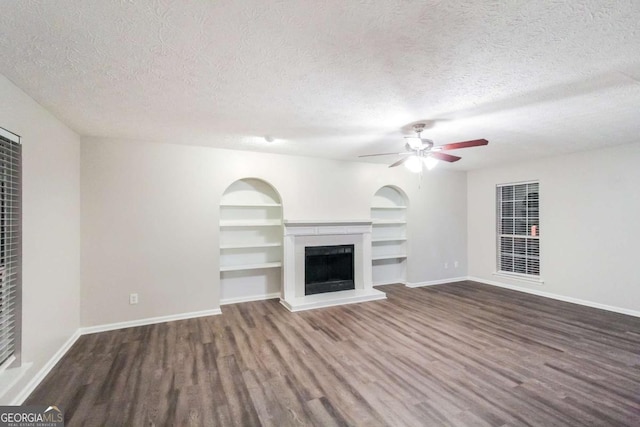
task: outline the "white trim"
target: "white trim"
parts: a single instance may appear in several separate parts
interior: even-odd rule
[[[240,207],[244,208],[245,207],[249,208],[256,207],[279,207],[283,206],[279,203],[222,203],[221,202],[220,207]]]
[[[40,370],[16,396],[10,404],[13,405],[22,405],[26,399],[49,373],[68,351],[81,335],[79,328],[72,335],[58,350]],[[32,363],[30,363],[16,369],[24,369],[23,375],[31,367]]]
[[[541,277],[537,276],[528,275],[515,273],[504,272],[500,271],[492,272],[492,274],[499,277],[503,277],[509,279],[517,280],[537,284],[544,284],[544,280]]]
[[[266,300],[280,298],[281,296],[280,292],[273,293],[262,295],[257,295],[245,297],[229,298],[220,300],[220,305],[226,305],[247,302]]]
[[[387,237],[383,238],[372,238],[372,243],[383,242],[395,242],[395,241],[399,242],[403,241],[407,241],[407,237]]]
[[[16,359],[15,355],[12,354],[5,362],[0,365],[0,374],[2,374]]]
[[[12,142],[20,144],[21,142],[21,136],[16,134],[12,132],[7,129],[0,127],[0,136],[1,136],[12,141]]]
[[[391,259],[405,259],[407,258],[407,254],[392,254],[390,255],[386,255],[372,256],[372,261],[386,260]]]
[[[371,209],[382,209],[380,210],[395,209],[400,210],[407,209],[407,206],[403,205],[397,205],[393,206],[371,206]]]
[[[378,219],[374,219],[372,223],[372,225],[376,226],[377,225],[402,225],[406,224],[406,220],[396,220]]]
[[[508,186],[518,185],[535,184],[539,184],[539,180],[530,180],[528,181],[520,181],[516,182],[502,183],[496,184],[496,188]]]
[[[464,276],[461,277],[449,278],[430,281],[420,282],[411,283],[406,281],[405,286],[412,288],[416,288],[418,287],[438,285],[442,284],[453,283],[468,280],[468,277]]]
[[[551,293],[528,288],[524,288],[499,282],[483,279],[476,277],[468,276],[468,280],[503,288],[535,295],[557,300],[576,304],[599,309],[636,317],[640,317],[640,311],[628,309],[612,306],[590,301]]]
[[[399,281],[397,280],[395,281],[391,281],[379,283],[373,283],[373,287],[381,286],[385,286],[390,285],[399,284],[407,286],[407,282],[403,281]]]
[[[225,272],[246,270],[263,269],[276,268],[280,268],[283,264],[279,261],[274,262],[255,264],[250,264],[252,265],[246,264],[242,265],[222,266],[220,268],[220,272]]]
[[[221,245],[220,250],[246,249],[257,248],[276,247],[280,247],[283,245],[279,242],[273,242],[269,243],[264,243],[242,244]]]
[[[291,220],[285,219],[283,222],[284,225],[288,227],[317,226],[350,226],[367,225],[371,225],[372,223],[371,219],[353,220]]]
[[[355,289],[353,290],[348,290],[316,294],[303,297],[293,298],[288,300],[280,299],[280,303],[291,312],[301,311],[319,308],[323,308],[341,305],[365,302],[386,299],[386,293],[373,289]]]
[[[2,385],[0,388],[0,398],[2,397],[10,390],[14,387],[16,383],[20,381],[32,367],[34,363],[23,363],[20,367],[12,368],[2,373]],[[14,405],[18,405],[22,403],[18,401],[18,396],[13,401],[6,404]],[[22,390],[18,395],[22,395]]]
[[[281,226],[282,224],[281,220],[226,220],[219,223],[220,228],[245,227],[270,227]]]
[[[372,230],[371,221],[326,221],[317,223],[312,221],[293,221],[285,220],[284,225],[283,260],[283,292],[281,300],[284,300],[283,305],[292,311],[317,307],[324,307],[326,300],[333,300],[340,297],[345,298],[345,302],[364,301],[369,300],[372,295],[377,297],[385,295],[377,291],[373,293],[372,284],[371,234]],[[353,245],[354,290],[349,290],[312,295],[305,295],[305,248],[330,245]],[[339,305],[333,302],[329,305]],[[318,300],[323,300],[321,305]]]
[[[216,315],[221,314],[221,310],[218,308],[208,310],[171,315],[147,318],[115,323],[84,327],[80,328],[80,334],[84,335],[89,334],[133,327],[142,326],[166,322],[180,320]]]

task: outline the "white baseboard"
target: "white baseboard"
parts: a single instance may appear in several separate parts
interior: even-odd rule
[[[262,295],[257,295],[248,297],[230,298],[220,300],[220,305],[236,304],[237,303],[256,301],[272,299],[280,298],[281,296],[280,292],[276,292],[278,293],[274,293]]]
[[[407,285],[407,282],[401,281],[389,281],[391,282],[375,283],[371,286],[375,287],[380,286],[384,286],[398,284]]]
[[[58,350],[51,358],[29,382],[12,401],[10,405],[22,405],[26,399],[35,389],[67,352],[80,336],[80,330],[76,330],[73,334]]]
[[[80,334],[83,335],[94,333],[147,325],[161,323],[178,320],[182,320],[221,314],[221,310],[218,308],[208,310],[171,315],[148,318],[141,319],[123,322],[92,326],[80,328]]]
[[[468,280],[468,276],[462,276],[464,277],[459,277],[443,279],[436,280],[432,281],[418,282],[413,283],[409,282],[405,282],[405,286],[412,288],[437,285],[458,282]]]
[[[528,288],[524,288],[495,281],[469,276],[467,280],[473,281],[485,284],[508,289],[535,295],[571,303],[623,314],[636,317],[640,317],[640,311],[633,310],[612,306],[590,301],[560,295]]]

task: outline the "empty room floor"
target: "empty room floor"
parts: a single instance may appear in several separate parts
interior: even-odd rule
[[[472,425],[477,426],[638,425],[640,414],[640,319],[471,282],[458,283],[411,289],[398,284],[378,288],[386,292],[388,300],[291,313],[274,300],[224,306],[222,315],[118,330],[82,336],[24,404],[57,404],[65,410],[67,425],[126,426],[157,425],[249,426],[258,425],[370,425]]]

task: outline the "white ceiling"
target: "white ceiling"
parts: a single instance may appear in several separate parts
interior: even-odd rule
[[[0,72],[81,135],[139,139],[355,160],[359,154],[402,150],[402,136],[415,122],[428,121],[429,129],[423,134],[440,144],[475,138],[489,138],[489,146],[451,152],[464,158],[452,167],[469,170],[508,161],[533,158],[640,141],[640,1],[457,1],[231,0],[151,1],[59,0],[55,1],[3,1],[0,19]],[[371,160],[392,163],[394,156]],[[266,134],[277,139],[269,144],[263,141]]]

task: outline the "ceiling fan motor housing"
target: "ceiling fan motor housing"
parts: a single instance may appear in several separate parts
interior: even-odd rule
[[[419,134],[420,133],[425,129],[426,125],[427,124],[421,123],[417,123],[419,124],[414,124],[413,127],[414,131]]]
[[[418,138],[414,138],[409,142],[407,142],[405,146],[408,151],[415,151],[430,150],[434,146],[434,142],[429,139]],[[415,141],[412,145],[413,139]]]
[[[423,139],[421,136],[421,132],[425,129],[426,125],[423,123],[413,124],[413,128],[417,135],[413,137],[405,137],[407,141],[406,147],[408,151],[412,151],[427,150],[431,149],[434,145],[433,141],[429,139]]]

